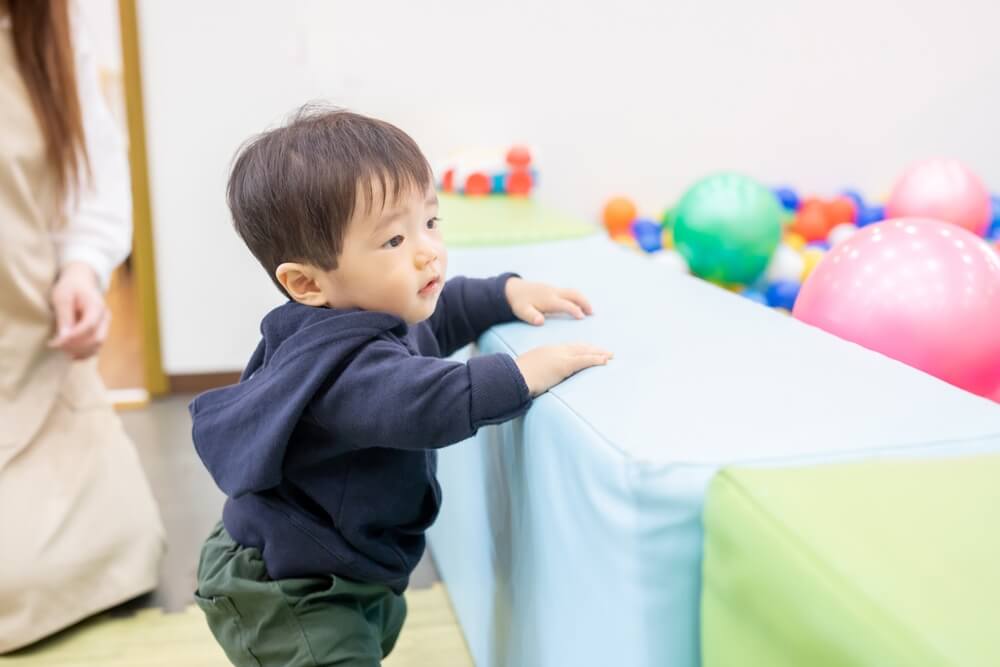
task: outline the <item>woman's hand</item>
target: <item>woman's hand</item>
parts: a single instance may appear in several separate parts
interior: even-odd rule
[[[544,313],[567,313],[578,320],[592,314],[592,308],[588,300],[578,290],[558,288],[542,283],[529,282],[513,276],[505,284],[505,294],[513,312],[521,321],[538,326],[544,324]]]
[[[106,339],[110,324],[110,316],[95,271],[84,262],[72,262],[63,267],[51,293],[51,303],[55,313],[56,335],[49,342],[50,347],[62,350],[75,360],[85,359],[95,354]]]

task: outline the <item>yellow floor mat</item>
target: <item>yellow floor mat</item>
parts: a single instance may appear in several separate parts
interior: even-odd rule
[[[113,617],[108,614],[99,615],[42,642],[8,656],[0,657],[1,667],[224,667],[229,664],[208,630],[201,611],[193,605],[181,613],[165,614],[157,609],[145,609],[127,617]],[[407,592],[408,618],[393,653],[384,662],[385,667],[469,667],[473,664],[442,584],[434,584],[431,588]]]

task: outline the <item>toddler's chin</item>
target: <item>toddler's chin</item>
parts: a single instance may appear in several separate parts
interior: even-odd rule
[[[438,300],[436,298],[431,301],[424,304],[420,308],[416,308],[401,317],[409,325],[414,325],[429,319],[435,311]]]
[[[430,318],[436,309],[439,299],[439,294],[438,294],[426,304],[421,314],[420,321]]]

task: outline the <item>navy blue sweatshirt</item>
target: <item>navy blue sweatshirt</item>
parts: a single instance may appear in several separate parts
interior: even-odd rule
[[[408,327],[401,319],[385,313],[317,308],[289,302],[271,311],[261,323],[262,338],[238,384],[202,393],[190,404],[196,451],[227,498],[223,514],[224,527],[240,545],[259,548],[271,578],[335,575],[364,582],[382,583],[401,593],[425,548],[424,532],[435,520],[442,498],[436,475],[436,449],[470,437],[483,425],[501,422],[523,414],[532,400],[524,380],[512,357],[501,354],[477,356],[464,363],[441,359],[477,339],[491,325],[515,319],[504,294],[508,274],[483,281],[457,277],[446,283],[434,313],[427,321]]]

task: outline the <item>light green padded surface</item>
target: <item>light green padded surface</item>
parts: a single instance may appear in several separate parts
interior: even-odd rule
[[[740,665],[793,666],[1000,666],[1000,455],[939,460],[883,461],[793,469],[728,469],[713,479],[706,504],[702,612],[703,665],[709,667]]]
[[[451,247],[470,246],[492,246],[534,243],[584,237],[599,233],[598,227],[548,209],[529,198],[515,198],[504,196],[466,197],[439,193],[440,213],[445,241]]]

